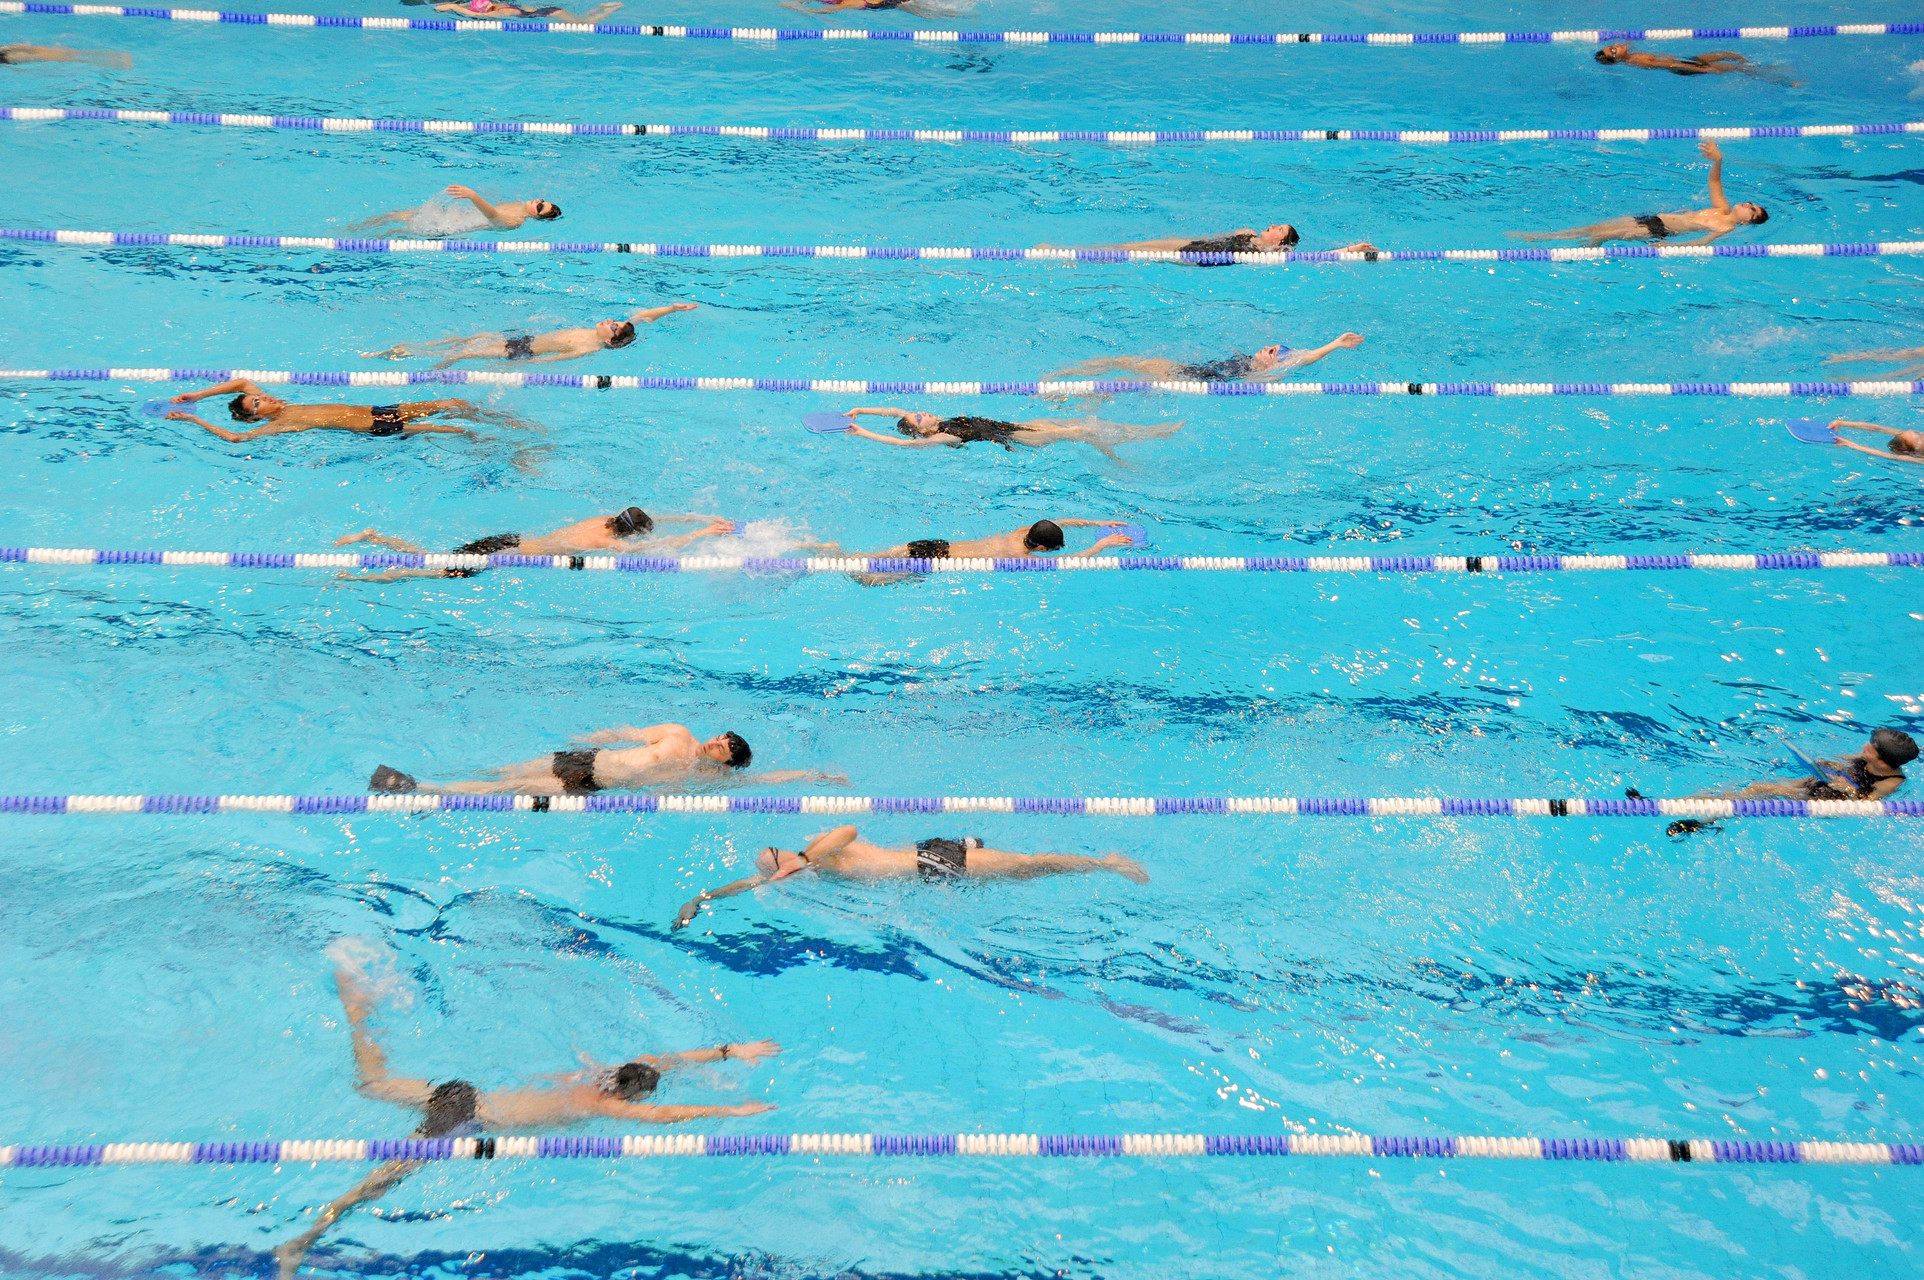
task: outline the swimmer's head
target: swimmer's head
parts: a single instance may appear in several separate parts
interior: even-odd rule
[[[1264,248],[1279,249],[1290,249],[1300,242],[1300,234],[1291,224],[1275,224],[1265,229],[1257,239]]]
[[[759,874],[769,881],[783,879],[807,868],[809,861],[799,853],[771,846],[763,849],[757,856],[756,867]]]
[[[1251,370],[1259,372],[1274,369],[1280,361],[1284,348],[1279,344],[1273,344],[1264,347],[1255,352],[1251,360]]]
[[[1631,53],[1631,47],[1627,44],[1620,43],[1610,45],[1598,51],[1594,56],[1597,62],[1607,65],[1613,65],[1619,63]]]
[[[738,769],[746,767],[752,761],[752,752],[748,744],[739,734],[729,731],[708,740],[699,748],[699,754],[710,761]]]
[[[1872,735],[1870,746],[1873,753],[1890,768],[1899,769],[1917,758],[1919,750],[1914,738],[1902,731],[1890,728],[1880,728]]]
[[[1031,551],[1051,551],[1060,550],[1064,544],[1063,530],[1054,522],[1046,519],[1035,522],[1024,536],[1024,547]]]
[[[1906,430],[1894,434],[1890,439],[1887,448],[1894,454],[1905,454],[1915,456],[1924,455],[1924,431]]]
[[[531,213],[534,218],[541,220],[554,220],[560,218],[562,211],[559,206],[543,199],[536,199],[531,202]]]
[[[917,412],[909,414],[898,420],[897,427],[898,431],[905,436],[916,437],[928,436],[937,432],[940,426],[940,420],[936,415],[923,412]]]
[[[477,1089],[469,1082],[456,1080],[443,1083],[433,1088],[425,1108],[425,1118],[418,1131],[423,1136],[440,1137],[474,1120],[478,1099]]]
[[[624,320],[603,320],[596,325],[595,332],[604,345],[609,348],[620,348],[629,345],[635,340],[636,330],[632,322]]]
[[[640,507],[630,506],[617,515],[607,518],[607,531],[620,537],[630,537],[651,532],[656,522]]]
[[[237,395],[228,405],[230,414],[235,420],[245,423],[259,422],[286,406],[286,402],[257,392]]]
[[[624,1101],[635,1102],[648,1097],[654,1093],[660,1080],[660,1072],[647,1062],[631,1061],[622,1064],[615,1069],[604,1088],[605,1093]]]
[[[1732,213],[1741,224],[1759,225],[1768,221],[1769,217],[1768,212],[1760,205],[1753,202],[1742,202],[1732,207]]]

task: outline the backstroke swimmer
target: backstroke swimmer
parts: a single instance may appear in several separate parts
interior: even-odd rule
[[[1627,43],[1614,43],[1597,51],[1593,58],[1600,64],[1667,71],[1680,76],[1716,75],[1738,73],[1797,88],[1797,82],[1788,77],[1786,68],[1755,64],[1741,54],[1727,51],[1708,52],[1680,58],[1665,54],[1636,51]]]
[[[671,723],[642,728],[622,726],[574,737],[574,748],[495,769],[492,778],[429,784],[382,764],[369,777],[370,792],[408,793],[420,790],[443,794],[583,795],[613,789],[643,789],[672,785],[732,786],[810,781],[847,786],[847,777],[800,769],[749,775],[740,773],[753,761],[750,745],[731,730],[704,741],[696,739],[686,726]],[[601,749],[615,744],[631,744],[615,749]]]
[[[1698,150],[1712,161],[1707,187],[1713,204],[1708,208],[1653,215],[1624,216],[1584,227],[1548,232],[1509,232],[1510,237],[1528,241],[1580,240],[1592,247],[1611,241],[1659,241],[1690,232],[1705,233],[1698,239],[1679,242],[1686,244],[1708,244],[1744,225],[1760,225],[1768,221],[1768,211],[1752,201],[1733,205],[1726,199],[1721,180],[1723,153],[1714,141],[1703,140]]]
[[[782,7],[799,12],[814,15],[900,9],[916,16],[931,20],[943,20],[962,16],[972,11],[972,5],[934,0],[782,0]]]
[[[778,1044],[768,1040],[656,1055],[640,1055],[620,1064],[589,1063],[581,1070],[548,1078],[523,1087],[482,1092],[464,1079],[436,1084],[425,1078],[400,1077],[391,1073],[384,1048],[366,1027],[374,1006],[374,994],[360,974],[344,964],[334,976],[350,1031],[356,1073],[355,1090],[363,1096],[420,1111],[423,1119],[412,1135],[417,1138],[462,1138],[488,1131],[550,1129],[593,1118],[668,1125],[701,1118],[749,1116],[774,1109],[770,1103],[752,1102],[730,1105],[664,1105],[647,1102],[665,1073],[692,1064],[725,1061],[754,1062],[781,1052]],[[398,1160],[383,1163],[343,1195],[321,1209],[312,1227],[274,1250],[281,1280],[292,1280],[313,1244],[353,1207],[378,1199],[424,1165],[422,1161]]]
[[[1868,743],[1855,754],[1840,758],[1820,758],[1815,762],[1827,780],[1809,776],[1752,782],[1736,790],[1697,793],[1700,798],[1732,799],[1883,800],[1900,788],[1907,779],[1901,767],[1917,758],[1919,751],[1915,740],[1908,734],[1888,727],[1876,729]],[[1666,834],[1679,839],[1706,830],[1721,830],[1715,820],[1680,819],[1668,825]],[[1633,787],[1624,793],[1631,799],[1645,798]]]
[[[1924,431],[1913,429],[1898,430],[1871,423],[1838,419],[1828,423],[1832,431],[1850,430],[1887,437],[1886,448],[1879,449],[1840,437],[1834,442],[1841,446],[1887,460],[1893,459],[1913,463],[1924,463]]]
[[[420,434],[474,434],[463,427],[428,420],[435,418],[525,426],[521,420],[456,398],[385,405],[292,404],[266,393],[248,379],[234,379],[208,388],[171,397],[173,403],[194,403],[212,396],[234,395],[228,406],[230,415],[239,422],[265,424],[240,433],[213,424],[190,412],[168,412],[167,419],[194,422],[227,442],[244,442],[268,436],[315,430],[342,430],[373,437],[410,436]]]
[[[896,419],[899,438],[875,432],[851,423],[848,434],[896,447],[921,448],[944,445],[958,449],[975,442],[989,442],[1012,452],[1015,446],[1040,447],[1059,442],[1083,443],[1113,457],[1112,445],[1165,438],[1181,428],[1183,422],[1140,425],[1112,423],[1091,417],[1076,420],[1034,419],[1015,422],[968,416],[938,418],[935,414],[889,407],[861,407],[845,411],[845,417],[876,416]]]
[[[1198,253],[1279,252],[1290,250],[1300,242],[1300,234],[1292,224],[1273,224],[1260,232],[1246,227],[1216,236],[1199,238],[1182,236],[1090,247],[1111,250],[1192,252]],[[1367,242],[1356,242],[1342,247],[1338,252],[1374,252],[1374,246]],[[1035,247],[1044,249],[1064,247],[1044,244]]]
[[[45,46],[22,43],[0,44],[0,66],[61,62],[83,62],[106,69],[126,70],[133,66],[132,56],[120,51],[69,48],[60,46]]]
[[[957,879],[982,880],[1025,880],[1051,875],[1110,871],[1140,885],[1150,878],[1137,862],[1118,853],[1101,857],[1059,854],[1024,854],[987,848],[977,839],[926,838],[907,848],[886,848],[859,840],[856,826],[848,825],[817,835],[798,853],[769,846],[756,859],[757,874],[702,893],[681,907],[672,927],[679,929],[693,921],[704,903],[745,893],[807,871],[842,880],[874,881],[919,878],[926,881]]]
[[[445,194],[455,199],[468,201],[483,219],[483,227],[502,230],[517,230],[529,219],[552,221],[561,217],[561,209],[551,202],[541,198],[490,203],[471,188],[457,184],[445,188]],[[372,217],[352,226],[351,230],[369,230],[390,225],[406,225],[424,213],[438,207],[431,204],[424,204],[413,208],[393,211]],[[459,234],[451,229],[443,234]]]
[[[1250,354],[1236,354],[1208,362],[1184,363],[1167,357],[1129,356],[1095,358],[1047,376],[1048,381],[1099,377],[1106,373],[1131,372],[1155,381],[1272,381],[1325,358],[1336,350],[1360,348],[1365,339],[1359,334],[1346,333],[1317,348],[1294,349],[1278,344],[1263,347]]]
[[[605,554],[625,555],[676,552],[699,539],[733,534],[736,525],[726,518],[696,515],[651,515],[632,505],[616,515],[591,517],[547,534],[529,538],[513,533],[490,535],[455,548],[453,554],[488,555],[506,552],[533,556]],[[472,568],[416,569],[400,568],[363,574],[340,574],[344,580],[382,582],[418,577],[439,578],[467,578],[485,570]],[[336,547],[368,542],[407,554],[426,554],[425,549],[407,540],[385,535],[371,528],[337,538]],[[658,522],[706,522],[705,527],[689,533],[656,539],[649,537]]]
[[[520,20],[531,19],[568,24],[591,25],[601,22],[624,7],[620,2],[601,3],[581,15],[557,6],[529,6],[492,0],[465,0],[464,3],[437,3],[432,6],[438,11],[467,18]]]
[[[677,303],[633,311],[626,320],[604,319],[592,327],[566,328],[538,334],[511,336],[496,332],[469,335],[416,344],[401,343],[381,351],[361,352],[364,357],[397,360],[421,357],[446,351],[433,367],[442,369],[464,360],[500,360],[542,363],[581,358],[599,351],[627,347],[636,340],[636,323],[653,324],[668,315],[698,309],[693,303]]]

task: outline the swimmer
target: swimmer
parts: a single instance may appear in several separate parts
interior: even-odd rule
[[[1182,363],[1167,357],[1128,356],[1095,358],[1048,376],[1047,381],[1096,377],[1106,373],[1133,372],[1155,381],[1270,381],[1322,360],[1336,350],[1357,348],[1365,342],[1360,334],[1346,333],[1317,348],[1295,349],[1280,345],[1269,345],[1249,355],[1239,354],[1203,363]]]
[[[1850,430],[1888,437],[1886,447],[1881,449],[1868,446],[1840,437],[1835,443],[1841,446],[1887,460],[1892,458],[1912,463],[1924,463],[1924,432],[1914,429],[1896,430],[1875,424],[1841,419],[1831,421],[1828,425],[1833,431]]]
[[[842,880],[874,881],[918,877],[926,881],[957,879],[1031,879],[1048,875],[1111,871],[1139,885],[1149,880],[1139,863],[1118,853],[1100,857],[1059,854],[1024,854],[986,848],[979,839],[925,839],[908,848],[886,848],[859,841],[857,827],[849,825],[814,836],[800,853],[772,847],[763,849],[756,860],[758,874],[705,892],[681,907],[672,927],[679,929],[693,921],[704,902],[734,896],[809,870]]]
[[[602,3],[579,15],[557,6],[527,6],[495,0],[467,0],[463,3],[438,3],[431,6],[438,11],[468,18],[518,20],[534,19],[569,24],[592,25],[612,15],[624,6],[620,2]]]
[[[463,360],[497,359],[538,363],[575,359],[606,349],[620,349],[635,342],[637,322],[652,324],[667,315],[698,309],[695,303],[678,303],[631,312],[627,320],[604,319],[592,327],[561,329],[533,335],[509,336],[499,333],[482,333],[412,345],[403,343],[384,350],[362,352],[363,357],[399,360],[426,356],[441,349],[455,347],[432,367],[445,368]]]
[[[1111,250],[1192,252],[1201,253],[1262,252],[1280,252],[1290,250],[1300,242],[1300,233],[1291,224],[1274,224],[1260,232],[1246,228],[1207,238],[1174,237],[1092,247]],[[1367,242],[1356,242],[1342,247],[1338,252],[1372,252],[1375,246]],[[1044,244],[1035,247],[1043,249],[1062,247]]]
[[[725,1061],[754,1062],[781,1052],[779,1044],[767,1040],[657,1055],[640,1055],[620,1064],[589,1063],[580,1071],[542,1078],[524,1087],[483,1092],[461,1079],[436,1084],[428,1079],[392,1075],[384,1048],[366,1027],[374,1006],[374,995],[354,972],[344,967],[336,971],[336,985],[350,1029],[356,1073],[355,1089],[361,1096],[418,1110],[422,1116],[413,1138],[462,1138],[488,1131],[548,1129],[595,1118],[668,1125],[701,1118],[750,1116],[774,1109],[770,1103],[752,1102],[730,1105],[664,1105],[647,1102],[665,1073],[692,1064]],[[346,1193],[322,1208],[310,1229],[274,1249],[281,1280],[292,1280],[311,1247],[339,1218],[358,1205],[376,1200],[423,1166],[423,1161],[395,1160],[381,1164]]]
[[[1726,51],[1708,52],[1681,59],[1670,55],[1633,51],[1629,44],[1615,43],[1600,49],[1594,56],[1597,63],[1667,71],[1680,76],[1719,75],[1735,72],[1795,87],[1798,83],[1787,78],[1785,68],[1753,64],[1744,55]]]
[[[944,3],[940,0],[782,0],[782,7],[811,15],[899,9],[925,19],[940,20],[961,16],[971,10],[971,6],[957,3]]]
[[[960,449],[973,442],[989,442],[1012,452],[1015,446],[1040,447],[1059,442],[1084,443],[1113,458],[1112,444],[1165,438],[1181,428],[1183,422],[1142,425],[1110,423],[1091,417],[1079,420],[1037,419],[1014,422],[967,416],[940,418],[933,414],[886,407],[862,407],[844,411],[847,417],[866,415],[895,418],[900,439],[852,424],[847,434],[897,447],[920,448],[942,445]]]
[[[1708,244],[1744,225],[1760,225],[1768,221],[1768,212],[1753,201],[1732,205],[1726,198],[1721,182],[1722,152],[1714,141],[1704,140],[1698,150],[1712,161],[1708,184],[1712,207],[1654,215],[1625,216],[1589,226],[1549,232],[1508,232],[1511,237],[1527,241],[1580,240],[1592,247],[1611,241],[1659,241],[1685,233],[1704,232],[1699,239],[1679,242],[1686,244]]]
[[[561,208],[546,199],[505,201],[497,205],[487,201],[471,188],[457,184],[445,188],[446,196],[469,201],[484,219],[487,227],[503,230],[519,229],[528,219],[553,221],[561,216]],[[352,226],[350,230],[369,230],[388,225],[404,225],[433,206],[423,205],[413,208],[393,211],[367,219]]]
[[[173,396],[172,403],[192,403],[213,396],[233,394],[228,406],[231,417],[243,423],[264,423],[250,431],[236,432],[208,422],[194,414],[183,411],[168,412],[167,419],[194,422],[228,442],[244,442],[267,436],[321,429],[350,431],[372,437],[409,436],[434,433],[472,435],[466,428],[426,420],[437,417],[522,425],[512,416],[484,409],[460,398],[377,406],[357,405],[294,405],[267,394],[248,379],[234,379],[203,390]]]
[[[1064,527],[1122,528],[1125,522],[1066,518],[1059,520],[1040,520],[1029,526],[981,539],[958,541],[937,539],[910,541],[878,552],[860,553],[870,558],[953,559],[972,558],[1011,559],[1030,558],[1061,551],[1065,544]],[[1090,548],[1070,554],[1070,558],[1087,558],[1113,547],[1131,546],[1132,538],[1124,533],[1101,536]],[[852,574],[853,578],[864,585],[878,585],[907,579],[918,575],[886,572]],[[839,546],[824,548],[839,553]]]
[[[53,62],[84,62],[103,68],[125,70],[133,66],[133,58],[124,52],[84,49],[75,49],[58,46],[41,46],[23,43],[0,45],[0,66]]]
[[[1885,380],[1911,380],[1924,375],[1924,363],[1912,363],[1924,361],[1924,346],[1905,349],[1881,349],[1837,354],[1826,357],[1825,364],[1868,362],[1881,363],[1902,363],[1908,365],[1883,376]]]
[[[1823,800],[1884,800],[1907,781],[1901,767],[1918,758],[1918,746],[1909,734],[1890,728],[1879,728],[1859,752],[1844,758],[1820,758],[1815,762],[1832,780],[1824,783],[1812,777],[1754,782],[1738,791],[1719,793],[1721,799],[1783,798]]]
[[[701,742],[682,724],[663,724],[645,728],[621,726],[571,738],[577,749],[557,751],[535,759],[494,769],[493,778],[429,784],[385,765],[378,766],[369,780],[369,791],[391,793],[423,791],[440,794],[586,795],[605,790],[650,788],[671,785],[733,786],[811,781],[847,786],[847,778],[813,771],[780,771],[751,775],[741,773],[753,759],[749,744],[732,730]],[[641,744],[612,750],[599,749],[614,743]]]
[[[655,517],[632,505],[616,515],[592,517],[533,539],[513,533],[490,535],[455,548],[453,554],[486,555],[507,552],[531,556],[603,554],[623,555],[676,552],[699,539],[733,534],[735,524],[726,518],[695,515],[664,515]],[[417,577],[440,578],[468,578],[484,570],[475,568],[416,569],[400,568],[372,573],[338,575],[345,580],[383,582]],[[371,543],[407,554],[426,554],[425,549],[406,540],[384,535],[371,528],[339,537],[334,546]],[[707,521],[706,527],[689,533],[657,539],[648,538],[658,522]]]

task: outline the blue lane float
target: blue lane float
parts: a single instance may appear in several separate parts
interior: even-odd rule
[[[0,815],[226,815],[248,813],[307,815],[413,815],[431,813],[551,813],[639,815],[713,815],[1020,814],[1066,817],[1272,816],[1434,819],[1443,818],[1779,818],[1783,819],[1904,818],[1924,816],[1924,801],[1672,798],[1340,797],[988,797],[752,796],[613,794],[571,795],[356,794],[324,795],[0,795]]]
[[[706,1157],[1061,1158],[1343,1157],[1371,1159],[1489,1159],[1649,1164],[1924,1165],[1924,1143],[1726,1139],[1498,1136],[1387,1136],[1352,1134],[1211,1135],[1187,1133],[1056,1135],[999,1132],[899,1134],[840,1132],[796,1134],[642,1134],[604,1137],[507,1135],[442,1139],[369,1139],[172,1142],[0,1146],[0,1167],[73,1167],[121,1165],[276,1164],[343,1162]]]
[[[717,137],[800,142],[921,142],[1014,145],[1078,143],[1143,145],[1236,142],[1355,142],[1458,145],[1544,141],[1744,140],[1924,134],[1924,122],[1782,126],[1664,127],[1577,129],[1438,130],[1295,129],[1291,130],[923,130],[852,128],[338,118],[231,113],[157,111],[114,108],[84,109],[0,107],[0,120],[19,122],[103,122],[352,133],[398,133],[508,135],[524,134],[545,137]]]
[[[178,248],[200,250],[287,250],[359,254],[428,255],[501,254],[604,254],[678,258],[766,258],[869,261],[1013,261],[1106,264],[1179,264],[1203,266],[1448,262],[1491,263],[1562,263],[1654,259],[1665,260],[1858,258],[1924,255],[1924,241],[1734,245],[1619,245],[1497,249],[1239,252],[1205,252],[1048,248],[831,246],[797,246],[450,239],[386,239],[0,228],[0,240],[95,248]]]
[[[655,377],[448,370],[378,371],[299,371],[234,369],[112,367],[63,369],[0,369],[0,381],[213,383],[244,379],[263,385],[357,388],[398,388],[423,385],[554,389],[795,393],[877,396],[1059,396],[1163,393],[1216,396],[1528,397],[1897,398],[1924,395],[1924,381],[1650,382],[1382,382],[1082,380],[1036,381],[939,381],[724,377]]]
[[[1387,46],[1594,44],[1627,41],[1777,39],[1924,34],[1924,22],[1729,27],[1695,27],[1505,32],[1382,33],[1237,33],[984,31],[823,28],[726,27],[612,23],[582,24],[529,21],[369,17],[40,3],[0,0],[0,13],[149,19],[246,27],[316,28],[439,33],[566,34],[730,41],[744,46],[801,41],[872,41],[915,44],[1148,45],[1268,46],[1321,44]]]

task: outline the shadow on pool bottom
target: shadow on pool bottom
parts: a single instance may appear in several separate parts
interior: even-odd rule
[[[569,1249],[490,1250],[480,1255],[426,1251],[410,1255],[372,1254],[357,1250],[335,1254],[324,1245],[317,1248],[300,1270],[303,1280],[331,1277],[390,1277],[400,1280],[580,1280],[852,1280],[1057,1280],[1057,1270],[907,1272],[824,1269],[800,1261],[769,1254],[703,1255],[641,1245],[596,1243]],[[276,1277],[279,1267],[270,1252],[220,1246],[197,1251],[108,1258],[31,1258],[0,1248],[0,1276],[34,1276],[47,1280],[129,1280],[165,1277],[169,1280],[227,1280],[231,1277]]]

